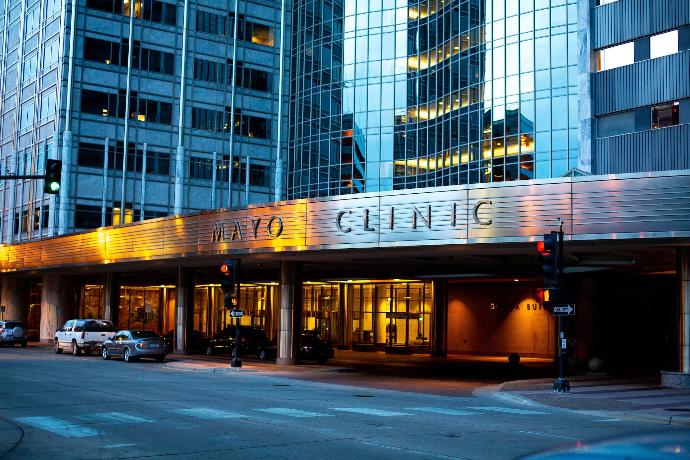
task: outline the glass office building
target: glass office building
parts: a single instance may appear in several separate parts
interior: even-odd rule
[[[371,191],[557,177],[576,167],[578,154],[577,11],[576,0],[431,0],[410,2],[402,0],[344,0],[326,1],[298,0],[293,11],[291,103],[288,193],[289,198],[335,195]]]

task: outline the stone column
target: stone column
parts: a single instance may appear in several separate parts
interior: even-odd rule
[[[43,278],[41,304],[40,339],[43,342],[52,342],[57,329],[61,327],[67,320],[72,319],[77,309],[77,300],[71,283],[67,277],[59,275],[45,275]]]
[[[444,279],[433,281],[433,303],[431,331],[431,352],[432,356],[447,356],[447,339],[448,317],[448,281]]]
[[[681,388],[690,388],[690,248],[682,248],[677,250],[677,274],[679,289],[678,302],[679,300],[678,317],[678,333],[679,359],[678,372],[666,372],[662,371],[661,380],[662,386]]]
[[[339,298],[338,321],[338,328],[337,332],[338,342],[337,349],[349,349],[349,338],[352,334],[347,333],[349,324],[348,321],[347,309],[348,305],[347,301],[348,287],[345,283],[339,283]]]
[[[679,258],[681,291],[680,295],[681,307],[681,358],[682,362],[681,371],[685,374],[690,374],[690,249],[687,248],[680,251]]]
[[[174,352],[180,354],[189,353],[191,346],[191,340],[193,325],[194,293],[195,282],[193,269],[180,267],[179,266],[177,274],[176,296],[175,319],[175,329]]]
[[[118,273],[107,272],[104,276],[104,319],[112,321],[114,325],[118,328],[119,322],[120,286],[119,277]]]
[[[0,319],[7,320],[18,320],[26,323],[28,316],[28,312],[29,308],[28,303],[28,283],[24,280],[11,277],[4,277],[2,280],[2,289],[0,295],[0,304],[6,308],[5,312],[0,314]]]
[[[298,351],[301,326],[302,294],[301,264],[292,262],[281,262],[280,271],[280,326],[278,337],[278,349],[277,364],[284,365],[293,365],[298,363],[299,359]]]

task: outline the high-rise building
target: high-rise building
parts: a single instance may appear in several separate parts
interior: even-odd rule
[[[0,81],[2,116],[1,162],[3,174],[42,175],[46,157],[63,160],[62,193],[56,198],[43,194],[42,180],[5,180],[0,183],[2,241],[8,243],[156,217],[273,200],[273,179],[277,151],[279,63],[279,8],[272,2],[122,0],[6,1],[0,7],[2,30]]]

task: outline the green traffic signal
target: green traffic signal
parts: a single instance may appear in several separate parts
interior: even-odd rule
[[[49,194],[59,194],[61,187],[61,178],[62,162],[58,160],[47,159],[45,171],[46,171],[44,185],[44,193]]]

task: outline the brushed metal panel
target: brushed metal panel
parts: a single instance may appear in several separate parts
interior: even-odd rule
[[[379,211],[380,196],[367,194],[362,196],[352,195],[346,197],[316,200],[309,203],[307,209],[308,218],[306,240],[306,246],[313,249],[332,247],[356,247],[360,245],[376,245],[379,241],[379,229],[381,225],[381,217]],[[342,211],[340,221],[342,230],[337,227],[338,216]]]
[[[565,221],[564,229],[568,238],[597,241],[626,238],[669,238],[690,236],[690,170],[615,176],[595,176],[383,192],[322,199],[300,200],[253,206],[243,209],[209,211],[185,216],[175,216],[12,245],[0,245],[0,270],[7,271],[138,261],[201,257],[220,254],[293,253],[305,250],[331,250],[380,247],[446,245],[532,241],[557,228],[557,216]],[[337,217],[342,212],[342,230],[337,229]],[[390,222],[390,209],[395,208],[392,229]],[[221,236],[218,229],[222,223],[224,229]]]
[[[619,235],[636,235],[642,239],[648,232],[690,232],[690,178],[686,176],[670,176],[662,179],[657,177],[645,177],[636,179],[573,183],[573,234],[606,235],[606,239],[615,239]]]
[[[557,218],[561,218],[565,223],[564,230],[567,234],[572,221],[571,214],[570,192],[571,188],[570,180],[561,179],[559,183],[535,183],[527,185],[514,185],[499,187],[484,187],[469,190],[468,223],[469,221],[468,242],[487,242],[494,239],[515,241],[535,239],[552,230],[558,230]],[[487,222],[491,221],[491,225],[482,225],[474,220],[474,208],[479,199],[489,203],[480,207],[477,213],[480,221]]]
[[[436,244],[441,241],[445,244],[465,244],[467,239],[467,187],[445,187],[437,189],[425,189],[400,191],[393,194],[384,194],[381,198],[381,209],[382,221],[380,243],[385,246],[428,244]],[[393,212],[392,229],[391,228],[391,208]]]

